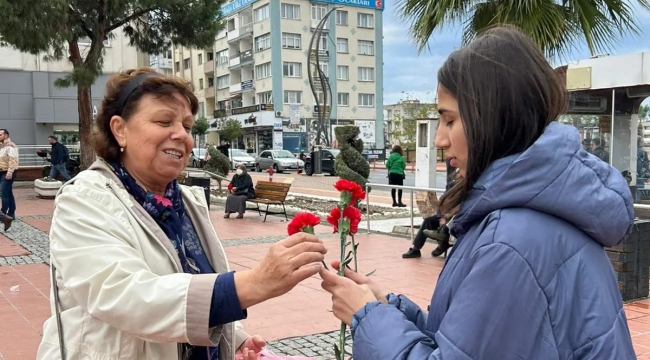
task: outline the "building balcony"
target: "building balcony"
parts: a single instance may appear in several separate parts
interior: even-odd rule
[[[316,29],[320,21],[321,20],[311,20],[311,30],[313,33]],[[323,31],[329,31],[329,20],[324,24]]]
[[[254,91],[253,82],[252,78],[251,80],[246,80],[236,84],[230,85],[230,92],[233,93],[237,93],[250,91]]]
[[[205,98],[214,98],[215,96],[215,87],[213,86],[204,89],[204,94]]]
[[[224,118],[227,116],[228,112],[226,109],[216,109],[215,111],[214,109],[213,116],[215,118]]]
[[[214,60],[211,60],[204,63],[204,72],[205,74],[209,74],[214,73],[215,65],[215,64]]]
[[[243,25],[236,29],[229,31],[227,37],[227,42],[229,43],[237,41],[245,37],[252,36],[253,32],[253,25],[254,24],[250,23],[249,24]]]
[[[231,115],[236,115],[254,113],[260,111],[271,111],[275,110],[273,104],[255,104],[257,105],[253,105],[235,108],[231,109]]]
[[[232,69],[237,68],[241,66],[244,66],[253,64],[253,54],[252,49],[250,49],[240,53],[236,56],[231,58],[229,61],[229,69]]]

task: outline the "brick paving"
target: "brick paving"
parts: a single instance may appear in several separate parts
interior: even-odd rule
[[[47,230],[51,222],[52,200],[39,200],[33,196],[33,189],[18,189],[16,193],[18,200],[18,219],[7,233],[0,236],[0,323],[3,329],[0,338],[0,358],[13,360],[34,359],[42,332],[42,323],[50,316],[49,299],[50,288],[48,263],[49,251]],[[249,309],[249,317],[242,322],[249,333],[262,335],[269,340],[269,348],[277,354],[311,356],[321,360],[334,358],[333,344],[337,342],[339,322],[331,315],[329,295],[320,288],[320,280],[315,277],[306,280],[284,296],[273,299]],[[362,271],[377,270],[373,277],[385,289],[405,294],[422,307],[426,308],[443,264],[443,259],[426,257],[404,261],[399,255],[410,246],[404,238],[375,234],[362,234],[358,236],[360,257],[359,266]],[[211,217],[214,226],[225,248],[231,267],[235,270],[243,270],[251,268],[260,261],[272,243],[284,238],[286,223],[283,218],[270,215],[266,223],[262,223],[257,214],[250,212],[241,220],[222,218],[222,208],[214,205]],[[650,360],[650,299],[624,305],[638,358]],[[338,259],[338,242],[328,226],[317,226],[317,232],[329,249],[328,261]]]

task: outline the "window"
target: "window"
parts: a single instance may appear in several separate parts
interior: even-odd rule
[[[270,33],[269,33],[262,35],[255,38],[255,51],[257,52],[265,50],[270,48],[271,46],[271,40]]]
[[[269,3],[265,5],[260,7],[256,9],[255,10],[255,22],[259,22],[269,18]]]
[[[283,4],[285,3],[281,4],[281,17],[285,19],[299,20],[300,18],[300,7],[299,5],[291,4]]]
[[[205,89],[204,88],[204,80],[205,79],[201,78],[199,80],[199,90]]]
[[[337,95],[338,99],[338,103],[337,101],[338,106],[349,106],[349,93],[339,93]]]
[[[164,52],[163,57],[166,59],[172,59],[172,52],[171,50],[167,50],[165,51]]]
[[[374,107],[374,94],[364,94],[360,93],[359,95],[358,93],[358,105],[361,107]]]
[[[322,91],[316,91],[316,95],[314,99],[314,105],[323,104],[324,104],[324,95]]]
[[[337,79],[340,80],[349,80],[349,67],[345,65],[340,65],[338,66],[337,67]]]
[[[361,55],[374,55],[374,42],[372,41],[358,40],[358,54]]]
[[[177,61],[175,63],[175,71],[178,72],[180,71],[180,63],[181,62]]]
[[[340,53],[347,53],[349,52],[348,43],[348,39],[346,38],[337,38],[337,52]]]
[[[91,41],[89,37],[85,36],[83,37],[78,38],[77,43],[80,45],[91,45]],[[103,45],[106,46],[110,46],[110,40],[108,37],[103,41]]]
[[[336,25],[345,26],[349,25],[348,24],[348,11],[338,10],[336,12]]]
[[[326,34],[323,34],[319,40],[318,45],[318,50],[327,51],[328,47],[328,38]]]
[[[295,91],[285,90],[284,93],[284,103],[287,104],[301,104],[302,102],[302,92],[300,91]]]
[[[283,65],[283,76],[288,77],[302,77],[302,63],[292,62],[284,62]]]
[[[204,64],[203,63],[203,54],[198,54],[198,65]]]
[[[217,77],[217,88],[220,89],[228,88],[230,86],[230,82],[229,75],[225,75]]]
[[[272,63],[269,62],[255,66],[255,70],[254,72],[256,75],[256,79],[258,80],[270,77],[271,75],[271,64]]]
[[[218,64],[220,65],[225,64],[229,62],[228,50],[224,50],[217,53]]]
[[[266,92],[258,93],[258,103],[261,104],[272,104],[273,102],[272,97],[272,93],[273,92],[270,91]]]
[[[358,81],[374,81],[374,68],[368,67],[359,67],[358,70]]]
[[[208,62],[214,60],[214,53],[211,51],[207,53],[207,60]]]
[[[322,72],[327,76],[329,73],[328,69],[329,71],[328,63],[319,63],[319,67]]]
[[[190,58],[186,58],[185,60],[184,58],[184,69],[189,69],[191,65],[191,63]]]
[[[358,14],[358,27],[365,28],[374,28],[374,18],[373,14],[359,13]]]
[[[282,48],[289,49],[300,49],[301,47],[301,36],[300,34],[288,33],[282,33]]]
[[[214,85],[214,77],[209,77],[208,80],[208,87],[213,87]]]
[[[318,21],[322,20],[325,15],[328,11],[327,5],[321,4],[312,4],[311,7],[311,20],[314,21]]]
[[[204,102],[200,102],[197,116],[199,118],[204,118],[205,116],[205,104]]]

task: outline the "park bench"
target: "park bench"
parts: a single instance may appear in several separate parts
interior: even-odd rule
[[[255,204],[258,206],[249,210],[257,210],[261,217],[263,211],[265,215],[263,221],[265,222],[268,214],[275,215],[284,215],[286,220],[289,220],[286,212],[285,203],[291,184],[278,182],[258,181],[255,186],[255,197],[251,199],[247,199],[247,201]],[[275,212],[269,211],[269,205],[282,205],[282,212]],[[266,209],[261,209],[259,204],[266,205]]]

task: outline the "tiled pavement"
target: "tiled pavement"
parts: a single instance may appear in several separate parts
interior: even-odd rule
[[[6,235],[0,235],[0,322],[2,330],[0,338],[0,359],[34,359],[42,331],[42,323],[50,314],[48,298],[50,287],[48,266],[43,262],[47,261],[48,241],[46,232],[51,221],[52,201],[35,199],[32,189],[17,189],[17,194],[19,219]],[[312,356],[322,359],[333,359],[333,344],[336,340],[339,323],[328,310],[330,304],[328,295],[320,289],[320,280],[311,277],[285,295],[249,309],[249,318],[242,323],[250,334],[260,334],[271,341],[269,347],[277,353]],[[364,272],[376,269],[375,280],[386,289],[405,294],[421,306],[426,307],[444,260],[426,257],[413,260],[402,260],[399,255],[410,245],[404,239],[375,234],[358,236],[360,259],[359,266]],[[213,211],[211,217],[216,230],[225,247],[232,269],[239,270],[251,268],[262,258],[272,243],[284,237],[287,222],[270,216],[266,223],[262,223],[257,214],[248,213],[243,220],[223,219],[220,211]],[[625,305],[638,359],[650,360],[650,299]],[[337,241],[327,226],[318,226],[317,230],[330,250],[328,260],[338,259]]]

